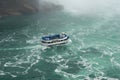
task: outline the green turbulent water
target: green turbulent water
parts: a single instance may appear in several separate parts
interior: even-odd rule
[[[68,13],[60,12],[52,12],[48,13],[41,13],[32,15],[14,16],[4,17],[0,18],[0,80],[120,80],[120,25],[120,18],[118,15],[112,14],[100,16],[72,15]],[[51,34],[60,33],[64,32],[69,35],[72,42],[71,43],[66,45],[60,46],[47,47],[40,45],[40,40],[41,36]]]

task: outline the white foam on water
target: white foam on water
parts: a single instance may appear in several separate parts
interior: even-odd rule
[[[3,72],[5,71],[0,70],[0,75],[7,75]]]
[[[39,45],[28,46],[15,48],[0,48],[0,51],[4,51],[15,50],[26,50],[35,49],[39,49],[44,50],[48,48],[47,46],[43,46],[39,44]]]
[[[11,70],[7,71],[3,71],[3,73],[0,74],[3,74],[4,73],[4,75],[11,75],[12,77],[16,77],[16,76],[17,74],[20,74],[24,75],[28,73],[28,72],[32,67],[32,66],[36,65],[39,61],[40,60],[43,58],[39,55],[41,55],[41,51],[40,48],[44,48],[42,46],[38,45],[30,47],[25,48],[27,47],[21,48],[19,49],[25,49],[25,50],[29,48],[30,49],[31,47],[31,50],[28,50],[28,52],[23,54],[19,54],[19,55],[13,57],[11,61],[8,61],[4,63],[6,64],[2,65],[7,68],[15,68],[19,69],[15,71],[17,72],[14,73],[18,73],[15,75],[14,75]],[[20,71],[19,71],[20,68],[22,70]],[[11,50],[15,50],[17,49],[13,49]],[[27,66],[25,66],[26,63]]]

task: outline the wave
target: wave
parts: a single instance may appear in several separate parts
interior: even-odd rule
[[[0,51],[4,51],[15,50],[23,50],[36,49],[42,49],[43,50],[47,48],[47,47],[40,45],[37,45],[33,46],[28,46],[15,48],[0,48]]]

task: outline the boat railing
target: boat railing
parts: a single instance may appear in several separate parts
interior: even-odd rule
[[[68,37],[65,39],[59,39],[48,41],[42,41],[42,43],[52,43],[64,41],[68,39]]]

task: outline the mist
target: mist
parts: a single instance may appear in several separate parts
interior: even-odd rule
[[[68,12],[72,14],[79,15],[105,15],[116,14],[120,14],[120,1],[118,0],[51,0],[53,1],[49,0],[46,0],[46,1],[61,5],[64,7],[64,11],[63,9],[64,12]]]

